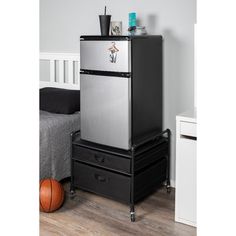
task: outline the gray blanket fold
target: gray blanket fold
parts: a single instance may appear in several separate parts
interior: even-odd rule
[[[57,114],[47,112],[43,111],[40,111],[40,179],[49,178],[53,178],[59,181],[62,179],[70,176],[70,164],[71,146],[70,133],[80,129],[80,113],[76,113],[71,115]]]

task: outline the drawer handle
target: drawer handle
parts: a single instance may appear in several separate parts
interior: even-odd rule
[[[186,135],[181,135],[179,136],[183,139],[195,140],[196,142],[197,138],[197,137]]]
[[[105,159],[104,157],[99,156],[95,155],[94,157],[97,162],[103,163]]]
[[[98,174],[93,175],[95,176],[95,179],[101,182],[106,182],[107,181],[106,177],[102,176]]]

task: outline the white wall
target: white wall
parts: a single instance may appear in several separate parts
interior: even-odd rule
[[[112,14],[112,20],[123,21],[123,35],[128,27],[128,13],[132,11],[136,12],[139,19],[140,25],[145,25],[149,34],[161,34],[164,38],[164,127],[172,129],[172,145],[171,178],[173,182],[175,178],[175,116],[179,113],[191,108],[194,106],[194,24],[196,20],[196,4],[195,0],[40,0],[40,51],[51,52],[79,52],[79,37],[83,34],[92,34],[90,35],[100,34],[98,15],[103,13],[104,5],[107,4],[108,14]]]

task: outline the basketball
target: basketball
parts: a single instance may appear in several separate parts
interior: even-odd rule
[[[40,211],[47,212],[52,212],[60,208],[64,200],[64,191],[63,187],[57,180],[53,179],[44,179],[40,181],[40,189],[39,193],[40,203]]]

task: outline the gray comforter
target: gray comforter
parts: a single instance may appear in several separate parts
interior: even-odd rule
[[[76,113],[71,115],[57,114],[47,112],[43,111],[40,111],[40,179],[47,178],[53,178],[59,181],[62,179],[70,176],[70,165],[71,143],[70,136],[71,132],[75,131],[80,129],[80,113]]]

